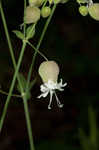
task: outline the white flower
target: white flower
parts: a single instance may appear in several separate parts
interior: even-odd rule
[[[63,86],[64,88],[67,84],[68,83],[63,84],[62,82],[62,78],[59,83],[55,82],[51,81],[53,80],[48,80],[48,82],[43,84],[41,86],[40,85],[41,95],[37,97],[39,98],[44,97],[45,98],[49,93],[50,95],[50,100],[48,105],[48,109],[51,109],[51,104],[53,95],[55,95],[58,107],[62,108],[63,107],[63,103],[62,105],[59,100],[55,91],[55,90],[64,91]]]

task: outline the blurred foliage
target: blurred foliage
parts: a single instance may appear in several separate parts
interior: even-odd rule
[[[83,150],[98,150],[99,146],[98,142],[99,132],[97,127],[96,114],[94,110],[90,107],[89,106],[88,113],[89,127],[89,136],[86,136],[86,135],[82,129],[78,130],[80,131],[80,140]]]
[[[50,149],[55,150],[55,149],[60,150],[60,149],[64,150],[68,149],[69,150],[80,150],[78,146],[78,149],[77,147],[73,147],[72,145],[67,144],[62,141],[58,140],[60,141],[57,140],[55,141],[46,141],[40,144],[36,147],[37,150],[41,150],[45,149],[50,150]]]

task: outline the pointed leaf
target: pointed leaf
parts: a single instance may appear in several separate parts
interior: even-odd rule
[[[21,32],[17,30],[13,30],[12,32],[16,34],[15,35],[20,39],[23,40],[24,38],[24,34]]]
[[[24,96],[27,100],[31,98],[31,95],[30,90],[25,91],[26,89],[27,82],[23,75],[20,73],[18,73],[18,75],[20,79],[21,84],[25,94]],[[21,94],[21,90],[18,82],[17,87],[17,89]]]
[[[29,90],[33,87],[37,80],[36,78],[32,81],[31,81],[28,88],[29,88]]]
[[[27,100],[31,98],[31,94],[30,91],[27,91],[25,97],[26,95],[26,98]]]
[[[33,29],[33,25],[31,25],[27,28],[26,33],[27,40],[28,39],[33,38],[33,37],[35,34],[35,26]]]
[[[21,84],[24,90],[25,90],[26,86],[26,82],[27,83],[25,78],[24,77],[21,73],[18,73],[18,75],[20,79]],[[18,82],[17,87],[18,91],[21,92],[21,90]]]

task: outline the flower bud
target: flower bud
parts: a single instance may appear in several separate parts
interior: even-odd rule
[[[77,3],[82,4],[88,3],[88,1],[86,0],[76,0]]]
[[[89,6],[88,11],[91,17],[96,20],[99,21],[99,3],[93,3],[93,4]]]
[[[29,6],[28,5],[25,11],[25,16],[24,20],[25,18],[25,23],[29,24],[32,23],[36,23],[40,18],[40,9],[38,7],[34,7],[33,5],[33,7]]]
[[[44,18],[48,17],[49,16],[51,12],[51,8],[47,6],[46,6],[42,8],[41,12],[41,16]]]
[[[43,4],[44,0],[29,0],[29,5],[31,6],[35,6],[39,7]]]
[[[79,8],[79,12],[82,16],[86,16],[88,13],[88,8],[85,6],[80,6]]]
[[[47,82],[50,80],[54,82],[57,82],[59,71],[59,67],[55,61],[45,61],[43,62],[42,62],[39,68],[39,72],[38,70],[40,76],[45,84]]]

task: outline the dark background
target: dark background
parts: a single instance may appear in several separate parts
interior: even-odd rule
[[[32,81],[36,75],[37,77],[37,82],[31,91],[32,96],[31,100],[28,101],[32,125],[35,146],[37,150],[49,149],[76,150],[80,150],[79,137],[78,129],[83,128],[88,134],[88,106],[91,104],[98,114],[99,92],[99,26],[99,22],[92,19],[89,15],[85,17],[81,16],[78,11],[78,5],[75,1],[69,0],[69,2],[65,4],[59,4],[52,19],[45,36],[40,49],[50,60],[55,60],[59,64],[60,68],[60,73],[59,78],[63,78],[63,82],[67,82],[69,84],[65,88],[64,92],[58,92],[58,96],[60,100],[64,105],[63,109],[58,109],[55,99],[53,99],[52,110],[48,110],[47,107],[49,100],[49,95],[47,98],[38,100],[36,97],[40,94],[39,88],[41,83],[42,83],[40,78],[38,75],[38,68],[43,59],[40,55],[37,56],[31,79]],[[11,101],[9,105],[8,110],[3,128],[0,134],[0,150],[20,150],[18,149],[28,150],[29,148],[28,136],[26,127],[24,111],[22,99],[15,98],[11,98]],[[23,14],[23,1],[11,0],[4,0],[3,3],[4,10],[6,17],[9,31],[14,49],[14,53],[17,61],[22,43],[11,31],[14,30],[19,29],[19,25],[22,24]],[[5,36],[1,18],[0,19],[0,83],[1,89],[5,91],[9,91],[10,86],[14,71],[7,43]],[[28,70],[32,60],[33,50],[27,45],[22,64],[20,68],[20,72],[26,77],[27,77]],[[34,45],[36,45],[46,20],[41,18],[36,28],[36,34],[31,41]],[[0,94],[0,114],[2,114],[3,107],[7,96]],[[14,93],[18,93],[15,87]]]

